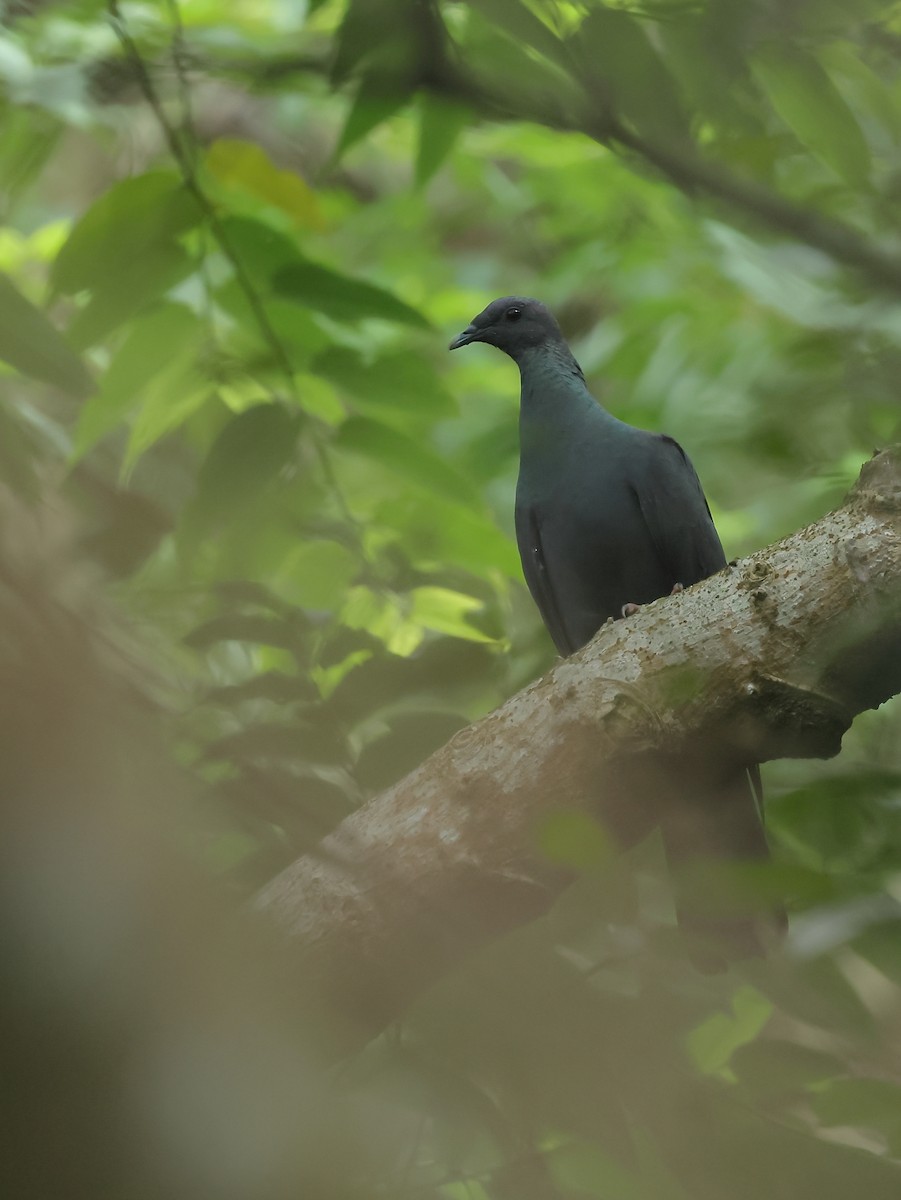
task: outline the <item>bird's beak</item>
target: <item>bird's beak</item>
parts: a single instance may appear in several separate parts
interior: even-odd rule
[[[470,324],[467,328],[458,335],[449,345],[449,350],[454,350],[479,339],[479,330],[475,324]]]

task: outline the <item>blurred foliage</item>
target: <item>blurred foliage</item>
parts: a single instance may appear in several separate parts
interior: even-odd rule
[[[547,0],[155,2],[10,3],[0,44],[2,227],[0,231],[0,480],[27,505],[62,490],[81,544],[155,652],[177,760],[196,780],[209,827],[196,852],[243,895],[314,844],[350,810],[550,665],[552,650],[522,585],[512,531],[517,382],[509,362],[486,350],[448,360],[444,345],[495,294],[537,294],[556,309],[597,396],[623,419],[678,436],[697,464],[730,556],[770,542],[835,505],[873,449],[899,438],[901,106],[901,6],[877,0],[612,4]],[[546,849],[584,874],[550,918],[493,948],[422,1001],[406,1026],[368,1049],[347,1082],[389,1094],[376,1171],[363,1194],[467,1200],[578,1196],[608,1198],[896,1197],[901,1186],[901,710],[892,704],[860,720],[834,764],[777,764],[768,770],[768,818],[779,857],[759,886],[790,897],[794,927],[786,959],[702,979],[683,961],[655,844],[616,866],[579,820],[554,826]],[[353,1166],[336,1155],[332,1194],[350,1195]]]

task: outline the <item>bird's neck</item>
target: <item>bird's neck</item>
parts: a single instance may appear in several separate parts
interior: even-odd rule
[[[565,342],[559,342],[526,349],[517,359],[521,378],[520,435],[522,452],[540,445],[546,454],[566,444],[587,419],[616,421],[597,402],[588,391],[582,371]]]

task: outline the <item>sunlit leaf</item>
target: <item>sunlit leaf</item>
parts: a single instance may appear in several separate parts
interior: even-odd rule
[[[255,143],[233,138],[219,138],[208,148],[204,161],[207,170],[223,183],[238,186],[284,212],[299,226],[323,229],[324,222],[315,193],[300,175],[292,171],[277,168],[262,148]]]
[[[468,618],[483,608],[482,602],[470,596],[439,587],[418,587],[409,592],[411,618],[428,629],[466,640],[488,642],[495,640],[473,625]]]
[[[750,985],[743,985],[733,995],[731,1001],[731,1013],[719,1012],[714,1013],[691,1032],[687,1041],[687,1048],[697,1067],[705,1074],[716,1074],[726,1067],[732,1055],[738,1047],[752,1040],[763,1029],[773,1012],[773,1004]]]

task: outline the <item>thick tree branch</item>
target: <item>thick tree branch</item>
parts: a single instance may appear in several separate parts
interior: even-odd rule
[[[319,857],[304,857],[279,875],[258,897],[257,907],[285,930],[299,955],[310,997],[346,1017],[359,1037],[369,1035],[398,1014],[418,991],[478,945],[543,912],[567,880],[538,850],[536,833],[547,816],[562,808],[589,808],[624,843],[642,835],[658,818],[658,797],[672,788],[672,759],[706,761],[712,749],[735,762],[836,754],[852,716],[901,690],[901,453],[901,447],[871,459],[845,505],[822,520],[679,595],[658,602],[631,619],[606,626],[588,647],[456,737],[406,778],[347,819],[324,843]]]

